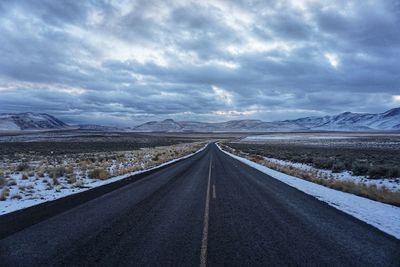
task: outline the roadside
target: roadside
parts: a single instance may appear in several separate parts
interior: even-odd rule
[[[3,162],[3,171],[0,175],[3,184],[0,193],[0,215],[6,214],[11,212],[64,197],[118,181],[126,178],[135,175],[167,165],[192,155],[204,149],[206,145],[203,141],[194,143],[189,143],[127,151],[81,153],[66,155],[61,160],[57,157],[45,156],[46,157],[38,156],[33,160],[29,160],[29,164],[24,162],[15,162],[11,161],[8,165]]]
[[[266,174],[305,193],[313,196],[319,200],[325,202],[331,206],[355,217],[397,238],[400,239],[400,207],[395,206],[375,201],[349,193],[343,192],[326,187],[313,182],[280,172],[266,166],[260,162],[254,162],[249,155],[242,154],[238,155],[239,154],[236,150],[235,154],[228,152],[228,148],[225,146],[218,145],[219,149],[230,156]]]
[[[227,151],[238,156],[243,157],[257,163],[277,171],[302,179],[328,187],[337,190],[350,193],[377,201],[397,206],[400,206],[400,186],[398,182],[398,178],[392,179],[368,179],[362,176],[355,176],[348,172],[344,171],[336,173],[329,170],[318,169],[305,164],[291,162],[267,157],[257,154],[245,152],[239,149],[230,147],[231,146],[224,144],[226,145],[220,145]]]

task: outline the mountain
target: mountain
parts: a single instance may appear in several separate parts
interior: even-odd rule
[[[348,131],[360,131],[383,130],[400,130],[400,108],[395,108],[383,113],[373,114],[356,113],[346,112],[337,115],[320,117],[309,117],[288,121],[307,128],[313,130],[325,130]]]
[[[190,132],[232,132],[269,131],[289,131],[293,130],[292,124],[284,122],[266,122],[259,120],[235,120],[224,122],[217,123],[213,123],[190,121],[181,121],[177,122],[173,120],[169,119],[160,122],[154,121],[148,122],[138,126],[133,129],[136,131],[152,131],[175,132]],[[296,129],[299,127],[295,127]]]
[[[0,114],[0,131],[9,131],[32,130],[43,130],[62,129],[70,127],[63,122],[48,114],[36,113],[26,112],[28,113],[6,113]]]
[[[135,131],[152,131],[175,132],[191,131],[198,132],[279,132],[302,131],[396,131],[400,130],[400,108],[396,108],[385,112],[376,114],[355,113],[347,112],[336,115],[319,117],[308,117],[292,120],[269,122],[258,120],[235,120],[217,123],[211,123],[191,121],[176,121],[169,119],[162,121],[153,121],[145,123],[134,128]]]
[[[134,128],[135,130],[142,131],[148,131],[152,132],[157,131],[182,131],[184,127],[179,123],[171,119],[165,119],[167,120],[159,121],[153,121],[147,122]]]
[[[167,119],[162,121],[151,121],[135,127],[131,130],[142,132],[155,132],[159,131],[164,132],[281,132],[304,131],[400,131],[400,108],[395,108],[385,112],[376,114],[356,113],[346,112],[336,115],[317,117],[308,117],[291,120],[268,122],[260,120],[233,120],[224,122],[214,123],[191,121],[175,121],[171,119]],[[0,114],[0,131],[42,130],[67,129],[72,129],[72,127],[52,116],[47,114],[26,112],[28,113],[6,113]],[[79,125],[79,129],[98,131],[130,131],[130,128],[122,128],[106,126],[92,125]]]

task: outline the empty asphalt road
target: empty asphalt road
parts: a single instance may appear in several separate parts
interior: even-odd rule
[[[0,242],[0,266],[400,266],[400,241],[370,226],[260,172],[222,153],[215,145],[211,144],[203,151],[189,158],[152,173],[124,186],[73,207],[60,201],[58,209],[65,206],[65,210],[39,220],[29,219],[35,217],[35,210],[25,209],[23,216],[15,217],[14,224],[23,218],[25,227],[14,231],[12,220],[0,230],[4,233]],[[52,214],[52,206],[47,211]]]

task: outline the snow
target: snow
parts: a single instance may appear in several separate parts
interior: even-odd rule
[[[5,131],[20,130],[20,128],[12,121],[8,119],[4,119],[0,117],[0,131]]]
[[[78,193],[89,190],[96,187],[112,183],[129,177],[135,175],[153,170],[173,163],[180,160],[188,158],[196,154],[205,149],[207,146],[206,144],[205,146],[193,153],[169,161],[154,167],[144,170],[137,171],[128,173],[105,180],[96,180],[88,179],[87,181],[91,180],[90,184],[85,182],[85,187],[80,188],[76,187],[67,188],[51,190],[46,190],[46,185],[43,183],[35,183],[28,180],[24,183],[19,183],[19,186],[23,186],[27,187],[30,185],[34,186],[37,191],[38,196],[34,197],[18,199],[8,199],[5,201],[0,201],[0,216],[14,211],[26,208],[43,203],[49,201],[55,200],[66,196]],[[10,196],[17,195],[18,191],[15,187],[10,190]]]
[[[400,207],[393,206],[368,199],[351,194],[339,191],[295,177],[288,175],[279,172],[241,157],[232,154],[223,150],[218,146],[221,151],[234,158],[260,171],[305,193],[311,195],[335,208],[340,210],[381,230],[399,239],[400,239]]]
[[[339,139],[351,139],[355,137],[347,136],[335,136],[321,135],[323,136],[317,135],[318,136],[312,135],[308,135],[310,136],[304,135],[256,135],[254,136],[248,136],[243,139],[243,141],[252,141],[273,140],[297,140],[310,139],[323,140],[327,140],[334,139],[332,140]]]

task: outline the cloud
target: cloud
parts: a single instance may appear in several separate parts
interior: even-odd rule
[[[331,53],[325,53],[324,55],[325,57],[333,68],[337,68],[339,63],[339,59],[338,58],[335,54]]]
[[[292,1],[163,1],[89,1],[82,3],[71,1],[16,1],[0,1],[0,112],[38,111],[51,113],[72,122],[132,125],[151,119],[174,118],[188,120],[194,119],[216,121],[232,118],[249,118],[274,120],[347,111],[360,111],[379,112],[399,105],[398,94],[400,59],[398,49],[400,45],[400,6],[398,1]]]
[[[233,95],[229,92],[228,91],[223,89],[216,86],[212,86],[212,89],[216,97],[228,105],[231,105],[233,102]]]

